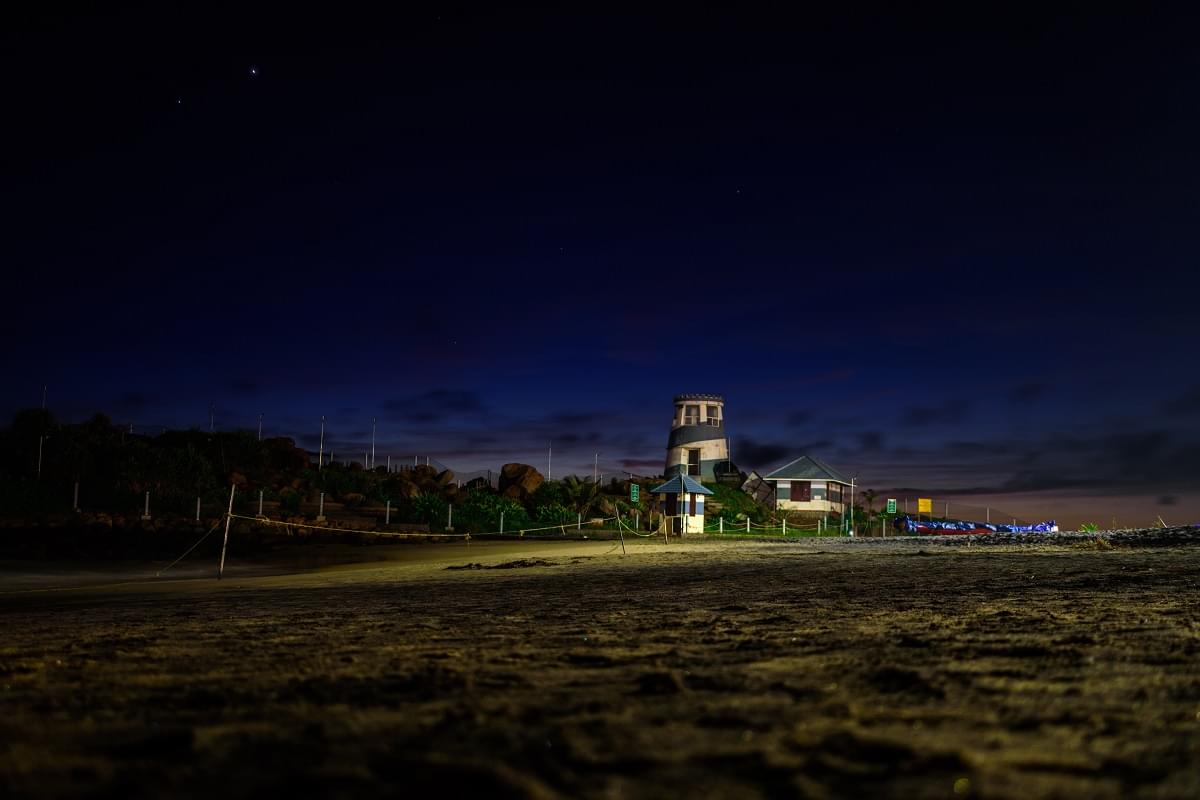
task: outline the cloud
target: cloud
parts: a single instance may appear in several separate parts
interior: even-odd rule
[[[970,411],[971,405],[969,400],[962,398],[956,398],[938,406],[911,406],[906,409],[901,419],[901,424],[908,427],[918,427],[957,423],[963,421]]]
[[[664,466],[664,459],[638,459],[628,458],[620,460],[621,466],[631,471],[642,469],[648,469],[653,470],[654,474],[660,474]]]
[[[760,442],[747,438],[738,439],[736,452],[732,454],[732,460],[744,469],[748,467],[758,469],[774,464],[783,460],[792,452],[790,448],[782,444]]]
[[[1176,505],[1178,501],[1178,497],[1174,495],[1160,495],[1157,500],[1157,504],[1163,506],[1172,506]]]
[[[884,439],[883,433],[878,431],[866,431],[858,435],[859,443],[862,450],[869,452],[876,452],[882,450]]]
[[[478,415],[484,411],[484,406],[478,393],[466,390],[436,389],[427,392],[385,402],[383,406],[386,417],[394,421],[427,423],[441,421],[447,418]]]
[[[1030,403],[1039,399],[1044,395],[1048,388],[1048,384],[1041,381],[1031,380],[1017,384],[1011,391],[1009,397],[1010,401],[1015,404],[1021,404]]]
[[[1187,416],[1200,415],[1200,384],[1165,403],[1163,408],[1167,413],[1176,416]]]
[[[797,410],[788,413],[786,419],[788,425],[794,427],[800,427],[805,425],[811,421],[814,413],[810,410]]]

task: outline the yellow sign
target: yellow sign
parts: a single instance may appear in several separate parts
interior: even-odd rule
[[[932,500],[929,498],[918,498],[918,513],[932,513]]]

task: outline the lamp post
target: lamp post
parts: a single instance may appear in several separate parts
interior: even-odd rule
[[[853,537],[854,533],[854,506],[855,484],[857,473],[851,478],[851,498],[849,518],[849,526],[848,531],[850,536]]]

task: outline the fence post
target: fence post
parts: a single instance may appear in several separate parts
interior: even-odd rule
[[[719,517],[719,532],[723,534],[724,531],[723,526],[723,517]]]
[[[79,510],[78,495],[79,497],[79,482],[75,480],[74,487],[73,511],[78,512]]]
[[[635,513],[635,528],[640,531],[640,510]]]
[[[985,510],[985,521],[990,524],[990,507],[986,507]]]
[[[197,495],[196,501],[196,505],[195,520],[199,523],[200,517],[201,498]]]
[[[746,532],[750,534],[750,521],[749,517],[747,517],[746,522]]]
[[[787,537],[787,526],[786,517],[784,517],[782,521],[782,533],[783,537]]]
[[[390,500],[387,499],[385,509],[385,525],[390,525]]]
[[[319,496],[319,511],[316,522],[325,521],[325,517],[323,512],[324,496],[324,492],[321,492]]]
[[[577,513],[577,531],[581,530],[581,513]]]
[[[219,566],[218,579],[222,579],[225,560],[228,537],[232,515],[232,505],[236,488],[236,484],[232,484],[231,489],[229,503],[227,512],[224,536]]]
[[[452,520],[452,505],[448,503],[448,517],[446,529],[449,531],[453,531]]]
[[[263,512],[264,490],[260,489],[260,494],[258,508],[258,516],[260,517],[264,516]]]
[[[502,510],[500,513],[499,531],[501,535],[504,533],[504,520],[505,512]]]
[[[151,519],[150,514],[149,506],[149,502],[150,492],[146,490],[145,495],[145,499],[144,512],[141,518],[143,520],[147,520]]]
[[[947,521],[950,517],[949,512],[949,507],[950,505],[948,501],[947,501],[945,505],[945,513],[944,517]]]

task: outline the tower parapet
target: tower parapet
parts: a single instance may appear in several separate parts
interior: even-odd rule
[[[668,444],[664,475],[668,478],[685,470],[688,475],[703,480],[715,480],[717,466],[728,462],[728,442],[725,429],[724,400],[722,395],[695,393],[677,395],[674,399],[674,414]]]

